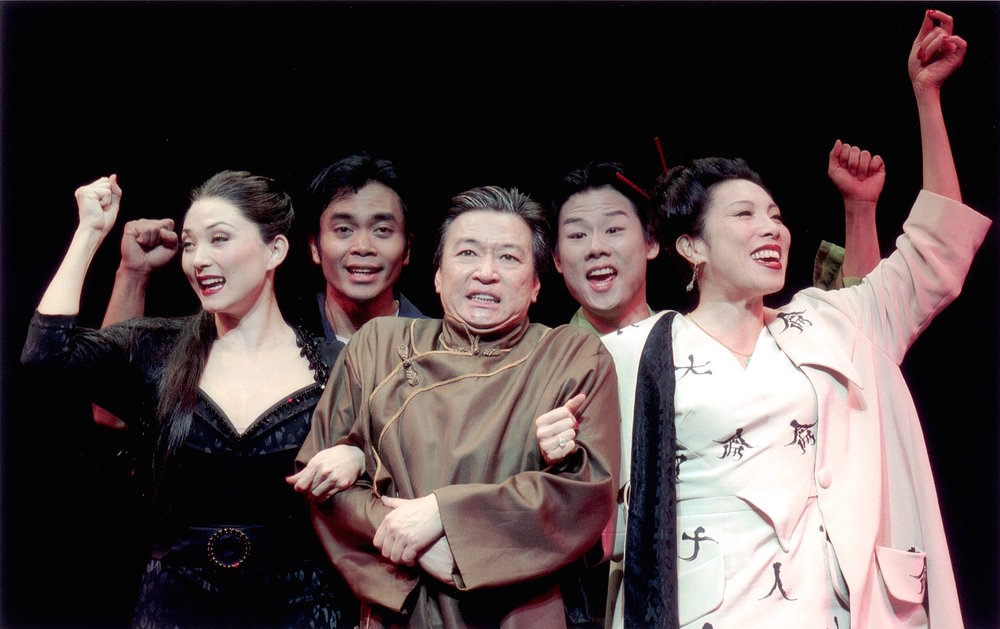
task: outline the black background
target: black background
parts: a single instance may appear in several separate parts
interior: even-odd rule
[[[998,160],[998,3],[542,3],[162,3],[4,2],[2,7],[2,360],[2,619],[4,627],[116,625],[127,624],[141,561],[142,523],[131,500],[117,437],[91,426],[86,402],[70,383],[40,381],[23,374],[17,362],[28,319],[76,227],[74,188],[115,171],[124,190],[122,216],[90,271],[81,312],[82,324],[98,325],[110,290],[123,222],[137,217],[182,217],[189,189],[220,169],[245,169],[276,177],[296,194],[322,166],[345,153],[364,147],[395,161],[414,185],[409,201],[416,242],[401,288],[426,314],[440,314],[429,267],[438,219],[453,192],[494,183],[540,194],[551,179],[594,158],[618,159],[641,185],[649,186],[660,168],[653,137],[660,137],[669,163],[712,154],[745,157],[774,192],[794,235],[787,289],[773,303],[811,282],[812,258],[821,239],[843,241],[842,202],[826,175],[826,157],[836,137],[882,154],[889,174],[879,209],[879,241],[888,253],[920,184],[920,151],[916,112],[905,62],[925,8],[950,12],[970,46],[965,64],[944,88],[944,105],[966,201],[996,220]],[[968,626],[997,625],[998,257],[994,226],[960,297],[913,346],[903,366],[922,416]],[[187,314],[198,306],[174,261],[150,286],[150,314]],[[558,276],[547,275],[532,318],[553,325],[565,322],[575,309]],[[278,275],[283,296],[318,289],[318,279],[299,250]],[[653,308],[677,306],[681,281],[654,264],[648,289]]]

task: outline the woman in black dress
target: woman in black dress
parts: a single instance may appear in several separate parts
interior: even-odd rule
[[[227,170],[212,177],[193,192],[180,237],[182,267],[203,306],[199,313],[183,319],[137,318],[99,330],[78,329],[75,321],[87,269],[96,251],[115,223],[122,194],[114,174],[77,189],[79,224],[62,263],[36,309],[22,356],[22,363],[82,381],[93,400],[130,424],[148,448],[155,506],[152,554],[141,584],[133,622],[134,626],[354,626],[357,605],[316,542],[305,503],[285,481],[341,344],[314,339],[284,321],[275,298],[273,275],[288,253],[288,232],[295,215],[289,197],[269,178]]]

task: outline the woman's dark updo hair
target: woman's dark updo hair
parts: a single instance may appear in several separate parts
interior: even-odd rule
[[[230,171],[226,170],[214,175],[191,192],[190,199],[192,203],[203,198],[217,198],[225,200],[237,208],[244,217],[257,225],[265,243],[270,243],[279,235],[288,236],[294,221],[295,215],[291,199],[278,185],[276,181],[267,177],[255,175],[245,171]]]
[[[657,179],[652,195],[652,204],[661,218],[657,226],[657,237],[669,258],[677,262],[685,283],[690,279],[691,267],[676,250],[676,242],[679,237],[686,234],[695,237],[702,237],[705,224],[705,217],[713,186],[721,182],[734,179],[747,180],[767,190],[758,173],[752,170],[742,158],[709,157],[693,160],[686,164],[674,167]]]

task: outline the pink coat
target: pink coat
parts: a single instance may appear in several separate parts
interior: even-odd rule
[[[821,417],[843,418],[843,422],[822,422],[817,441],[816,481],[819,487],[819,503],[851,595],[851,614],[855,627],[909,626],[907,621],[920,619],[925,598],[932,627],[962,627],[962,619],[932,474],[917,412],[899,367],[908,348],[931,320],[958,296],[972,260],[992,222],[966,206],[922,190],[905,224],[895,252],[880,264],[858,287],[836,291],[808,289],[798,293],[786,307],[765,312],[765,322],[780,347],[814,384]],[[926,579],[913,578],[921,574],[926,556]]]

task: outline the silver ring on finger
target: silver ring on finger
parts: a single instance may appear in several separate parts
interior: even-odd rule
[[[566,441],[562,436],[559,436],[558,441],[559,448],[561,448],[565,447],[567,442]]]

